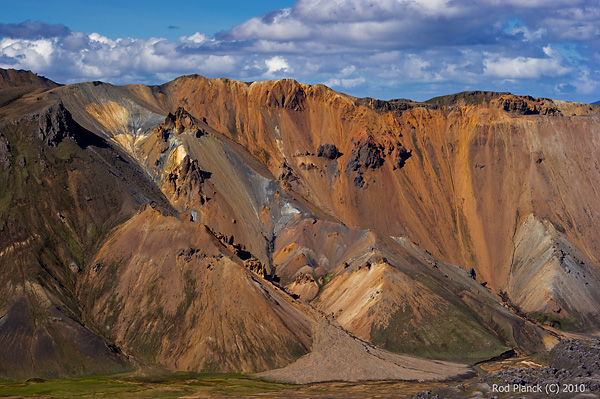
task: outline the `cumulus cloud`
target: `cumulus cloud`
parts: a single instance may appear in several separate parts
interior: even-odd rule
[[[351,94],[385,98],[410,97],[422,100],[434,87],[440,94],[468,88],[513,91],[542,96],[582,94],[591,95],[590,87],[596,88],[600,58],[600,6],[590,0],[484,0],[477,2],[466,0],[298,0],[295,5],[253,18],[213,36],[198,32],[172,40],[161,38],[108,38],[101,32],[70,31],[67,27],[28,21],[18,25],[0,24],[0,66],[31,69],[63,83],[88,79],[99,79],[117,83],[131,82],[160,83],[168,78],[189,73],[246,80],[271,79],[290,77],[309,83],[323,83],[348,90]]]
[[[21,39],[3,38],[0,42],[0,52],[8,63],[14,63],[31,70],[43,70],[50,66],[54,52],[55,39],[41,39],[35,40]]]
[[[110,81],[114,83],[130,83],[131,79],[142,82],[156,83],[158,76],[175,76],[187,73],[198,72],[210,75],[231,73],[236,65],[236,57],[228,54],[213,54],[201,51],[190,52],[189,47],[200,48],[204,44],[211,42],[210,38],[198,33],[188,37],[182,37],[176,41],[155,38],[145,39],[120,38],[114,40],[97,33],[85,34],[81,32],[72,32],[63,38],[41,39],[35,40],[6,38],[0,39],[0,67],[9,68],[29,69],[49,76],[58,81],[67,83],[75,81],[98,79]]]
[[[267,68],[265,76],[272,77],[280,73],[289,73],[293,72],[292,68],[289,65],[285,58],[278,56],[264,60]]]
[[[556,50],[549,46],[545,46],[543,51],[547,57],[543,58],[523,57],[514,57],[516,58],[507,57],[491,56],[483,61],[484,67],[484,75],[507,79],[539,78],[543,76],[560,76],[567,73],[572,69],[563,64],[563,59]]]

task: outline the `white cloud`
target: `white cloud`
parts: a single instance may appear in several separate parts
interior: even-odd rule
[[[393,19],[403,14],[415,12],[425,16],[435,17],[452,15],[458,12],[459,8],[453,5],[447,0],[299,0],[292,10],[294,15],[301,19],[319,22],[363,21]]]
[[[15,60],[19,67],[24,69],[41,70],[51,65],[53,56],[55,52],[55,39],[46,39],[32,40],[5,38],[0,41],[0,54]],[[6,63],[1,67],[11,67],[11,65]]]
[[[115,45],[115,42],[108,38],[97,33],[92,33],[88,36],[90,40],[90,41],[95,42],[99,42],[99,43],[108,45],[113,46]]]
[[[266,66],[267,70],[264,75],[264,76],[268,78],[272,78],[279,74],[286,73],[290,73],[294,71],[289,65],[286,59],[280,56],[276,56],[265,60],[264,62]]]
[[[27,22],[20,25],[0,24],[0,66],[30,69],[63,83],[84,80],[106,80],[112,83],[129,83],[129,79],[154,84],[182,74],[197,73],[212,77],[226,77],[245,80],[273,79],[289,77],[309,83],[325,82],[331,86],[350,90],[351,94],[378,97],[410,97],[409,89],[424,96],[435,89],[450,92],[467,88],[525,92],[535,95],[551,96],[557,86],[561,93],[590,91],[589,87],[597,87],[598,74],[589,71],[599,70],[600,60],[600,7],[591,0],[484,0],[476,2],[469,0],[298,0],[293,7],[277,10],[261,17],[252,18],[212,37],[198,32],[171,40],[163,38],[108,38],[101,32],[89,33],[71,31],[66,27]]]
[[[363,77],[357,77],[359,78],[346,79],[342,79],[336,78],[330,79],[324,83],[326,86],[333,87],[342,87],[346,89],[354,88],[355,87],[364,84],[367,80]]]
[[[528,42],[533,41],[540,40],[545,33],[546,33],[546,29],[542,28],[532,31],[528,28],[524,26],[514,27],[507,33],[514,36],[521,34],[523,35],[523,41]]]
[[[575,80],[573,84],[575,87],[577,92],[583,94],[593,94],[597,93],[600,88],[600,76],[597,71],[595,75],[599,75],[597,79],[592,78],[590,72],[586,70],[580,73],[579,77]]]
[[[184,37],[186,36],[180,38],[180,41],[185,42],[190,42],[196,44],[202,44],[207,42],[211,39],[207,36],[198,32],[197,32],[192,35],[188,37]]]
[[[236,26],[231,30],[231,34],[234,38],[255,39],[267,38],[273,40],[294,40],[305,39],[310,36],[310,28],[301,21],[291,17],[291,9],[282,9],[279,13],[272,15],[270,19],[260,18],[253,18],[241,24]]]
[[[344,68],[340,71],[340,75],[346,77],[344,76],[349,76],[353,74],[356,70],[356,68],[354,65],[350,65]]]
[[[571,71],[571,68],[563,65],[563,60],[559,53],[550,46],[546,46],[542,50],[549,58],[519,57],[490,56],[483,61],[484,67],[484,75],[489,76],[506,79],[510,79],[539,78],[543,76],[559,76],[564,75]]]

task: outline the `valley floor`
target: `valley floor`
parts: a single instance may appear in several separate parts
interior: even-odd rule
[[[91,376],[66,379],[34,379],[26,381],[0,381],[0,397],[9,398],[100,398],[182,398],[189,399],[235,397],[273,399],[293,398],[297,399],[330,398],[364,399],[369,398],[421,399],[446,398],[462,399],[471,398],[586,398],[600,398],[600,340],[571,340],[565,339],[550,352],[525,358],[516,358],[487,362],[474,366],[481,377],[468,377],[442,382],[373,381],[369,382],[332,382],[298,385],[269,382],[247,374],[185,373],[169,373],[156,371],[136,372],[107,376]],[[513,386],[520,384],[527,386],[551,386],[557,383],[561,392],[557,394],[516,392]],[[510,388],[508,392],[498,393],[492,390],[493,385]],[[584,392],[562,392],[572,385],[576,391],[583,388]]]
[[[169,376],[147,377],[137,377],[133,375],[102,376],[24,382],[0,382],[0,397],[9,398],[53,398],[57,399],[86,397],[94,398],[213,398],[234,397],[275,399],[282,398],[347,398],[351,399],[374,398],[405,398],[422,391],[442,388],[449,383],[431,382],[424,383],[414,382],[389,381],[350,383],[338,382],[303,385],[292,385],[267,382],[242,375],[232,374],[174,374]]]

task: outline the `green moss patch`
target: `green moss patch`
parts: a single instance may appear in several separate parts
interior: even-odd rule
[[[486,330],[476,321],[450,305],[444,310],[430,316],[421,318],[415,323],[413,310],[410,306],[406,305],[394,313],[387,326],[381,326],[373,325],[371,331],[372,342],[381,347],[394,352],[411,354],[427,358],[436,359],[475,362],[487,359],[500,354],[508,349]]]
[[[298,388],[297,386],[267,382],[242,374],[227,374],[179,372],[142,376],[131,374],[124,374],[109,376],[91,376],[63,379],[16,381],[0,381],[0,397],[10,396],[29,397],[49,396],[55,398],[78,398],[82,397],[95,398],[175,398],[202,393],[232,396],[243,396],[271,392],[275,392]]]

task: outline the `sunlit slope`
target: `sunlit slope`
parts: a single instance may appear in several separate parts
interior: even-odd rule
[[[365,228],[384,236],[406,236],[441,260],[458,265],[464,269],[474,268],[479,279],[496,292],[509,290],[516,231],[530,215],[549,222],[574,247],[586,254],[594,265],[598,264],[597,225],[594,221],[600,205],[596,189],[598,185],[598,107],[498,93],[468,93],[448,97],[436,105],[398,101],[389,103],[357,99],[330,90],[322,86],[309,86],[290,81],[244,83],[190,76],[153,89],[158,103],[167,109],[183,106],[192,115],[239,143],[267,166],[273,175],[286,183],[287,187],[326,214],[328,219],[342,222],[345,226]],[[338,154],[319,154],[319,147],[328,144],[335,145]],[[591,276],[587,282],[591,293],[598,291],[598,280]],[[547,301],[569,301],[568,295],[557,298],[547,296]],[[595,322],[587,326],[595,329]]]
[[[72,120],[70,113],[59,103],[39,97],[42,86],[27,89],[26,93],[3,108],[0,118],[0,232],[0,338],[3,343],[0,350],[0,372],[4,377],[27,378],[34,376],[63,376],[72,374],[118,372],[130,367],[118,349],[90,321],[77,296],[76,285],[80,272],[88,266],[103,239],[112,228],[130,217],[142,203],[154,203],[167,211],[171,208],[168,202],[131,158],[105,140],[84,129]]]
[[[61,124],[30,148],[46,144],[43,157],[72,145],[75,155],[63,154],[60,166],[69,172],[69,194],[49,192],[52,201],[73,204],[73,214],[51,211],[62,224],[79,226],[46,247],[57,257],[57,280],[71,299],[64,309],[78,309],[83,326],[131,356],[173,368],[255,371],[285,365],[310,350],[314,337],[314,312],[358,336],[389,350],[434,358],[480,360],[513,348],[526,352],[540,351],[557,340],[543,323],[559,328],[591,332],[598,330],[599,256],[595,218],[600,208],[598,196],[598,107],[498,93],[463,93],[418,104],[407,100],[383,101],[353,98],[320,85],[308,86],[289,80],[247,83],[189,75],[160,86],[114,86],[98,82],[43,89],[25,97],[12,95],[0,114],[10,124],[27,109],[61,104],[81,133],[79,139],[64,132]],[[104,227],[81,250],[80,272],[70,272],[71,253],[59,248],[87,241],[89,219]],[[2,133],[9,141],[7,183],[22,175],[16,133]],[[20,245],[44,229],[35,218],[27,233],[6,240],[6,247]],[[108,198],[93,211],[84,188],[88,183]],[[31,117],[27,129],[37,135],[40,117]],[[23,181],[43,181],[43,172],[28,173]],[[6,218],[19,201],[4,199]],[[91,160],[69,166],[80,152]],[[113,154],[110,162],[96,159],[102,151]],[[122,170],[135,170],[136,182]],[[10,185],[5,198],[17,191]],[[6,298],[4,310],[14,302]]]

